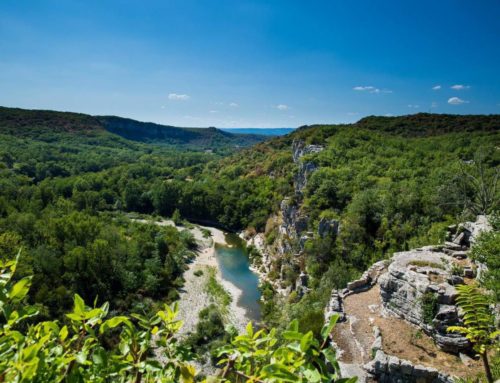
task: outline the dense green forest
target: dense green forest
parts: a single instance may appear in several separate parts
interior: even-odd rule
[[[254,134],[236,134],[227,132],[214,128],[184,128],[144,122],[113,116],[91,116],[86,114],[45,110],[29,110],[13,108],[0,107],[0,132],[11,134],[23,137],[33,137],[50,142],[53,133],[74,133],[102,139],[114,139],[119,136],[131,141],[146,142],[162,145],[174,146],[178,149],[221,151],[227,154],[241,147],[249,146],[264,140],[266,137]],[[106,132],[113,133],[110,137]]]
[[[312,330],[319,338],[323,321],[323,310],[332,288],[342,287],[374,262],[399,250],[441,241],[447,225],[478,214],[498,211],[500,198],[496,189],[486,202],[481,192],[489,187],[500,165],[500,116],[457,116],[424,114],[392,118],[368,117],[355,124],[304,126],[286,136],[274,138],[243,150],[236,147],[262,140],[253,136],[239,137],[213,129],[202,131],[152,125],[114,117],[94,117],[80,114],[0,108],[0,253],[2,262],[11,259],[22,249],[15,279],[33,275],[27,301],[40,312],[38,319],[61,318],[73,305],[76,292],[86,301],[101,305],[108,302],[112,314],[139,312],[153,315],[162,303],[175,301],[185,267],[193,255],[195,243],[191,235],[172,228],[138,224],[129,219],[131,213],[171,217],[175,212],[186,220],[212,223],[233,231],[264,232],[269,245],[275,240],[278,228],[270,218],[278,211],[282,200],[289,196],[308,217],[308,231],[316,233],[320,218],[338,219],[342,225],[338,236],[311,236],[305,245],[304,268],[310,276],[310,292],[301,298],[292,294],[286,302],[280,301],[269,284],[262,287],[265,300],[262,313],[267,324],[284,328],[295,318],[302,333]],[[300,196],[293,191],[297,166],[292,159],[293,140],[324,146],[323,151],[303,157],[317,166]],[[288,270],[284,277],[292,282],[301,270]],[[281,265],[279,259],[269,277],[277,279]],[[469,181],[470,177],[482,181],[480,185]]]
[[[319,167],[312,175],[303,194],[302,206],[309,216],[310,229],[314,231],[321,216],[341,219],[342,229],[338,238],[313,238],[306,246],[307,267],[315,287],[324,286],[324,291],[343,284],[374,261],[397,250],[438,241],[444,227],[464,212],[464,192],[474,199],[473,186],[464,191],[460,180],[465,166],[475,159],[484,164],[487,174],[492,174],[500,164],[498,116],[462,116],[422,115],[394,118],[366,118],[357,124],[302,127],[290,135],[279,137],[226,157],[197,151],[178,150],[171,146],[148,144],[128,140],[101,129],[94,117],[75,114],[4,109],[0,119],[0,247],[4,255],[13,256],[21,246],[25,255],[19,270],[35,274],[32,301],[44,306],[51,315],[69,306],[73,292],[78,292],[88,300],[97,295],[103,300],[111,300],[118,310],[130,307],[139,295],[154,299],[164,296],[175,297],[170,288],[180,285],[183,264],[190,255],[190,239],[165,228],[145,229],[124,219],[123,214],[131,212],[171,216],[177,208],[186,219],[210,221],[233,230],[249,228],[265,232],[271,242],[276,228],[265,224],[285,196],[293,196],[293,182],[296,166],[292,160],[291,144],[294,140],[323,145],[326,149],[311,158]],[[142,278],[132,271],[138,268],[144,273]]]

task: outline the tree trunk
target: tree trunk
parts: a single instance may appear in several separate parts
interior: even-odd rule
[[[481,354],[481,355],[484,367],[486,373],[487,381],[490,383],[494,383],[493,377],[491,371],[487,355],[487,353],[485,352]]]

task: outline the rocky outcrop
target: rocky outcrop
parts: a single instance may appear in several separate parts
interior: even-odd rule
[[[398,253],[394,254],[387,273],[380,277],[381,297],[386,310],[421,328],[428,334],[434,338],[436,342],[444,351],[457,352],[467,349],[471,346],[466,338],[458,334],[446,332],[447,327],[459,323],[458,312],[454,305],[457,294],[455,287],[450,282],[450,272],[445,268],[453,263],[453,258],[446,253],[427,248]],[[429,318],[429,310],[433,311],[435,307],[435,314],[433,318]],[[426,312],[425,305],[429,306]]]
[[[281,209],[282,223],[280,227],[280,234],[288,237],[292,239],[298,239],[301,233],[307,230],[308,222],[308,217],[300,212],[299,207],[289,198],[285,198],[282,202],[280,207]]]
[[[485,215],[479,215],[475,222],[468,222],[462,223],[458,225],[452,225],[448,227],[448,237],[449,245],[454,244],[459,246],[468,248],[474,243],[482,232],[492,231],[492,227]]]
[[[293,161],[297,163],[301,157],[305,155],[317,153],[321,152],[324,148],[323,146],[319,145],[305,145],[304,141],[300,140],[294,140],[292,144],[292,151]]]
[[[318,235],[323,238],[327,235],[338,235],[340,230],[340,220],[322,218],[319,222],[318,227]]]
[[[403,382],[412,383],[454,383],[453,378],[445,374],[440,373],[437,369],[413,364],[409,361],[385,354],[382,350],[377,350],[374,359],[368,363],[364,365],[365,370],[371,375],[371,378],[381,383],[399,383]]]
[[[307,184],[307,180],[309,175],[317,169],[317,165],[312,162],[299,162],[298,166],[298,170],[295,176],[295,190],[296,194],[300,194],[305,188]]]
[[[391,321],[395,321],[394,326],[404,333],[412,332],[419,328],[432,339],[442,355],[449,353],[458,354],[466,366],[471,360],[465,355],[471,346],[467,339],[459,334],[447,332],[448,326],[461,325],[460,311],[455,303],[457,295],[456,285],[467,283],[467,278],[475,278],[478,270],[481,266],[468,259],[469,247],[481,233],[492,228],[485,217],[480,216],[476,222],[470,222],[450,227],[446,242],[442,245],[424,247],[394,254],[391,259],[384,262],[377,262],[358,279],[347,284],[347,288],[333,291],[325,311],[325,320],[336,314],[340,316],[338,331],[332,338],[332,344],[339,352],[339,365],[347,367],[352,371],[359,371],[362,367],[366,373],[360,381],[394,382],[411,382],[450,383],[454,381],[452,376],[439,371],[441,366],[427,363],[427,367],[421,365],[421,358],[406,360],[387,354],[388,350],[394,351],[394,336],[384,345],[382,338],[382,332],[389,335],[392,328]],[[353,357],[361,346],[365,358]],[[366,329],[371,327],[373,331],[373,337],[368,335]],[[395,351],[399,356],[412,354],[407,352]],[[371,353],[374,357],[367,362],[366,356]],[[447,373],[453,374],[453,369],[447,368]],[[414,345],[411,340],[406,345]],[[395,315],[398,319],[392,319]]]
[[[303,156],[310,154],[318,153],[322,151],[323,147],[319,145],[307,145],[301,140],[294,140],[292,144],[292,151],[293,161],[298,164],[298,169],[294,178],[295,194],[300,195],[306,186],[309,175],[317,169],[317,165],[313,162],[309,161],[303,161],[301,160]]]

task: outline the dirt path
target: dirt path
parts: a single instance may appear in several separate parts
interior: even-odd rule
[[[356,363],[363,364],[367,362],[371,359],[371,346],[375,339],[373,333],[373,323],[380,312],[381,303],[380,298],[380,291],[378,285],[365,292],[348,296],[344,301],[344,310],[348,314],[346,322],[340,323],[336,328],[334,335],[334,339],[343,352],[339,358],[346,363]]]
[[[433,340],[417,328],[402,319],[387,314],[384,310],[381,302],[379,284],[367,291],[350,295],[344,299],[344,310],[347,315],[347,322],[340,323],[335,327],[333,337],[338,347],[342,350],[339,355],[339,361],[344,370],[354,372],[371,359],[371,346],[375,339],[373,333],[374,326],[379,327],[382,337],[383,349],[386,354],[396,356],[401,359],[409,360],[413,363],[435,368],[447,374],[463,377],[477,373],[481,371],[480,361],[471,361],[469,366],[464,365],[458,356],[443,352],[436,346]]]

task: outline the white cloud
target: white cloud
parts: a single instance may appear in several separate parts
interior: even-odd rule
[[[466,103],[468,103],[468,101],[461,99],[457,97],[452,97],[448,99],[448,103],[452,105],[458,105]]]
[[[439,90],[443,87],[441,85],[437,85],[433,87],[432,86],[432,90]]]
[[[373,91],[378,90],[375,87],[371,86],[355,86],[353,89],[353,90],[358,91]]]
[[[456,90],[462,90],[469,89],[470,87],[469,85],[465,85],[457,84],[452,86],[451,85],[451,89]]]
[[[420,108],[420,105],[413,104],[409,104],[408,107],[411,108],[416,109]]]
[[[219,112],[216,110],[210,110],[209,113],[214,114]]]
[[[371,86],[356,86],[352,88],[354,89],[352,90],[365,92],[378,94],[379,93],[392,93],[392,90],[385,89],[381,89]]]
[[[232,102],[228,105],[231,107],[237,107],[240,105],[234,102]]]
[[[190,96],[185,94],[181,94],[171,93],[168,95],[168,99],[171,100],[176,100],[185,101],[190,99]]]
[[[277,109],[283,111],[288,110],[291,108],[287,105],[283,104],[280,104],[276,106]]]

